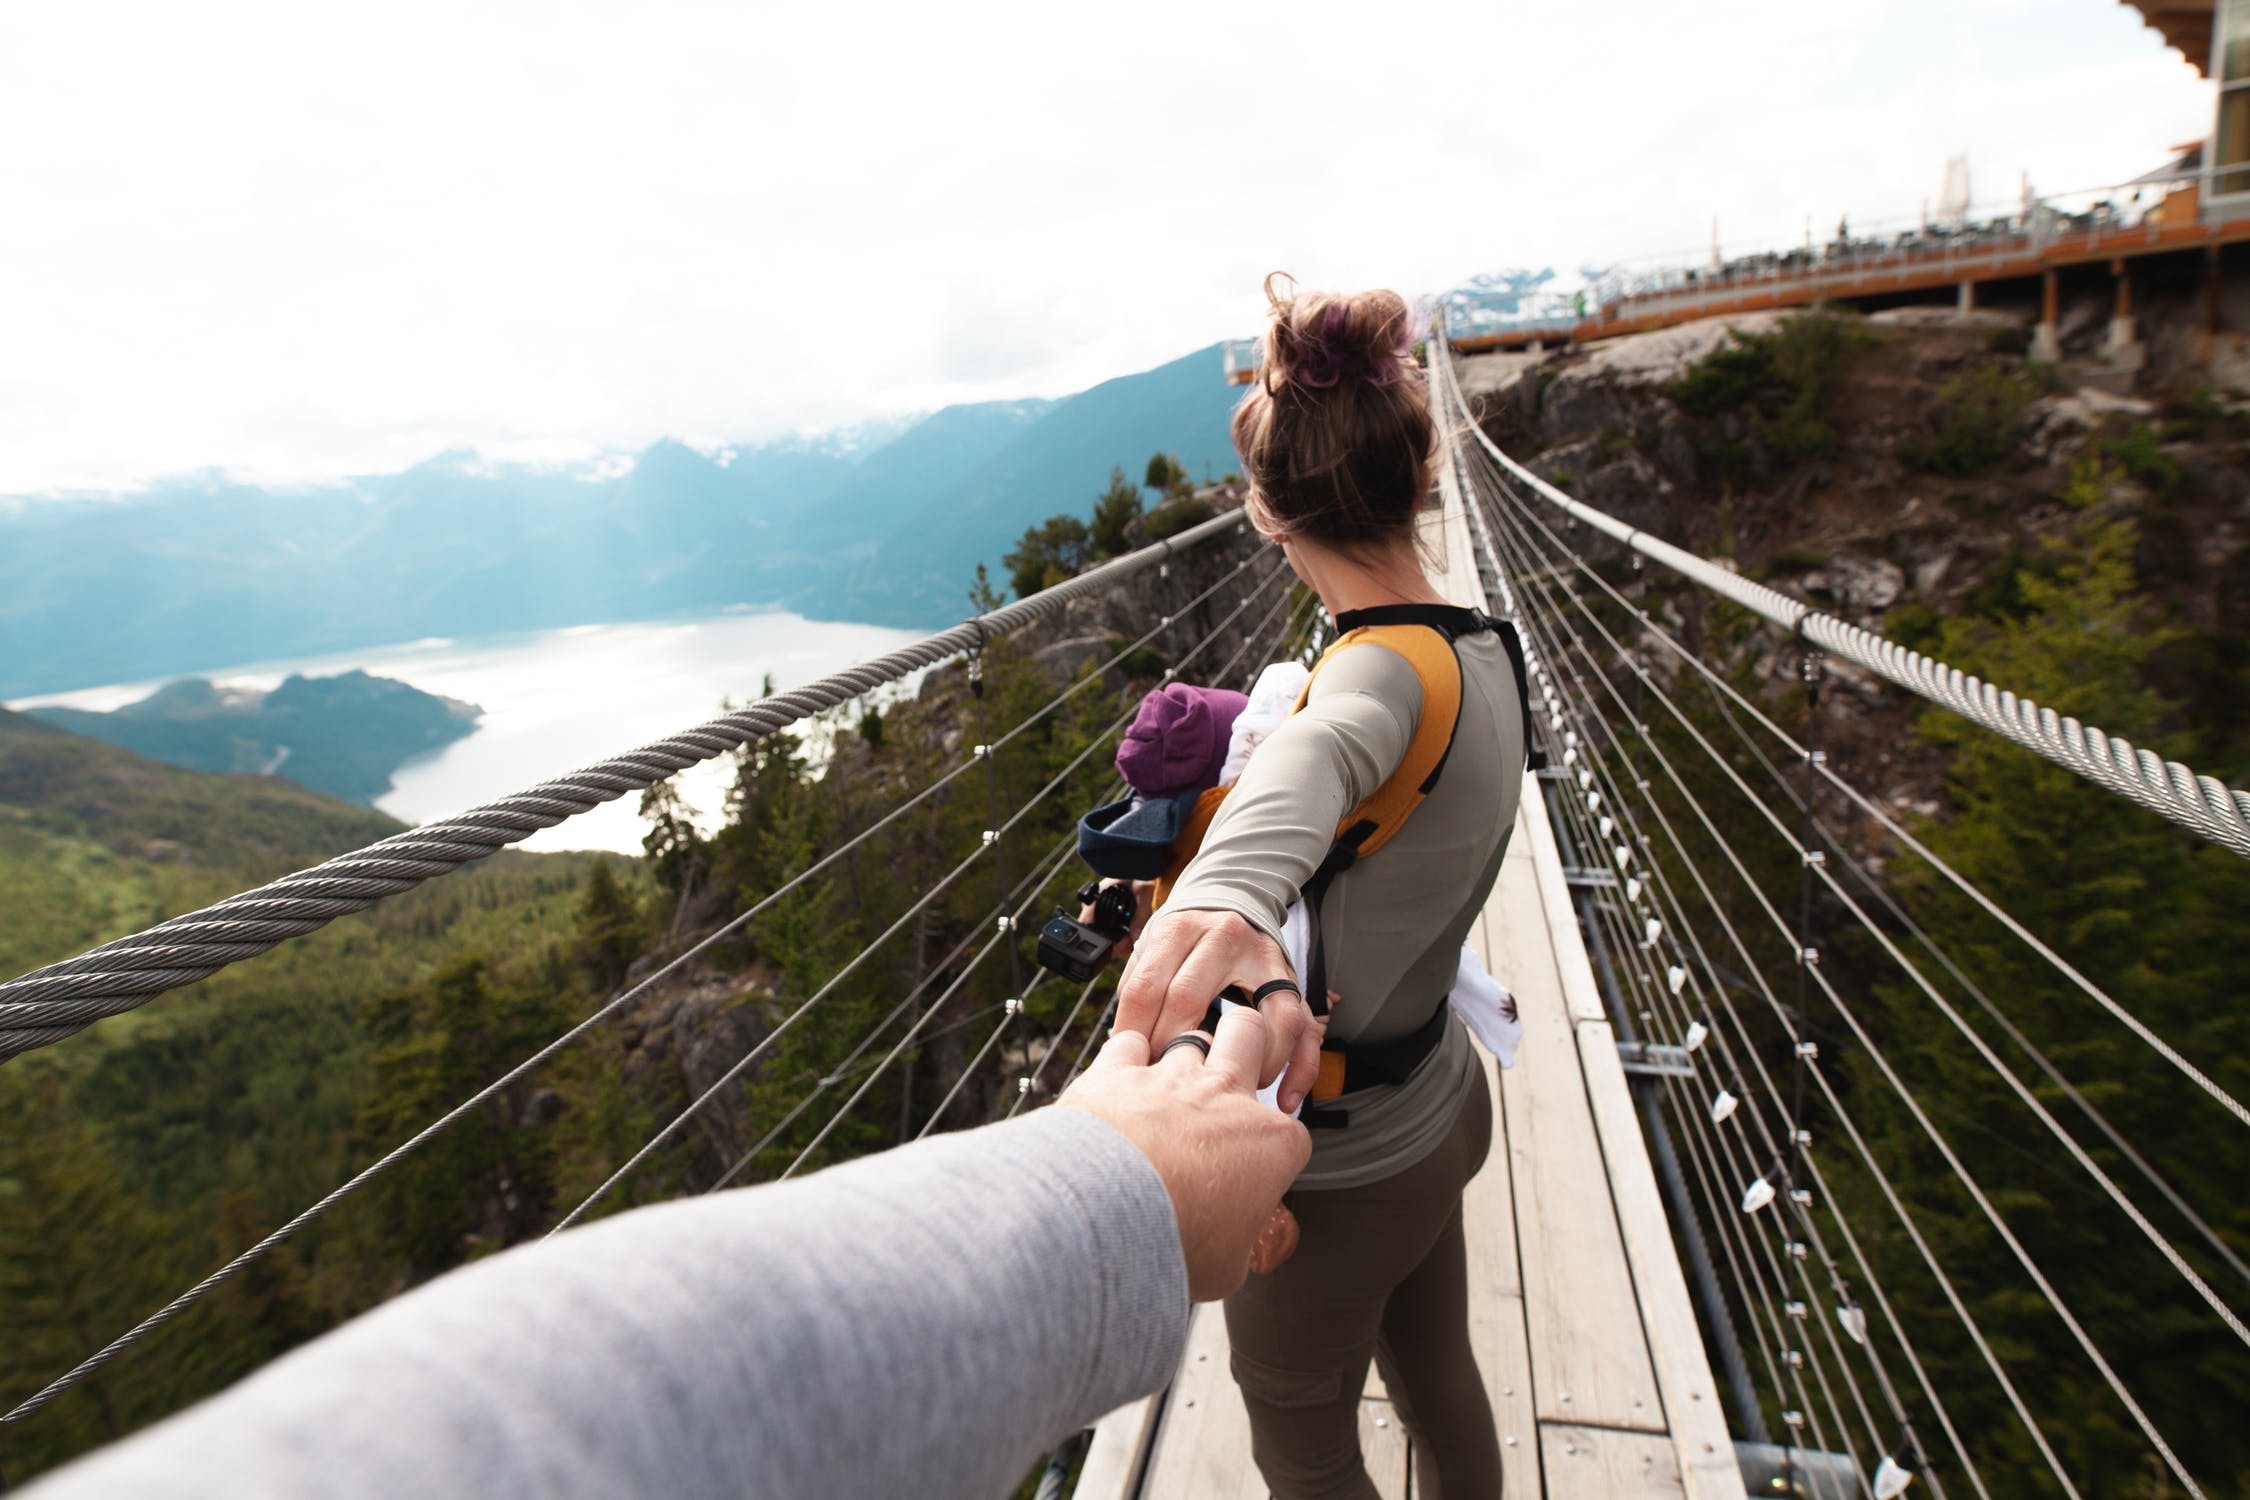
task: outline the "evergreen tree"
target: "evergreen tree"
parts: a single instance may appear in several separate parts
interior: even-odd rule
[[[12,1406],[131,1326],[173,1291],[168,1227],[122,1179],[113,1152],[93,1127],[67,1106],[57,1070],[28,1059],[14,1065],[28,1074],[0,1097],[0,1307],[6,1308],[6,1336],[0,1339],[0,1403]],[[113,1368],[92,1376],[32,1422],[9,1432],[9,1474],[16,1479],[129,1431],[168,1407],[169,1381]]]
[[[624,979],[633,961],[640,956],[645,940],[641,913],[619,884],[606,857],[597,859],[590,870],[577,909],[576,956],[581,967],[591,978],[597,991],[613,991]]]
[[[542,1117],[558,1100],[538,1073],[510,1085],[373,1182],[367,1191],[373,1240],[415,1280],[527,1237],[543,1226],[552,1194],[553,1140],[538,1127]],[[499,980],[485,957],[467,953],[443,965],[418,989],[378,998],[363,1011],[368,1030],[382,1043],[369,1059],[369,1083],[359,1109],[358,1132],[364,1152],[384,1151],[444,1114],[564,1030],[571,1017],[556,998]]]
[[[1110,484],[1096,502],[1088,535],[1088,554],[1091,561],[1099,561],[1120,555],[1129,550],[1127,530],[1131,522],[1142,514],[1143,502],[1139,488],[1133,485],[1121,467],[1113,467]]]

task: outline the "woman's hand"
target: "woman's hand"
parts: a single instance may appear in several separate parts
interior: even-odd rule
[[[1149,920],[1120,984],[1117,1030],[1143,1033],[1156,1048],[1178,1034],[1196,1028],[1212,1000],[1230,984],[1251,993],[1270,979],[1296,980],[1279,946],[1234,912],[1168,909]],[[1258,1081],[1261,1086],[1281,1077],[1277,1102],[1284,1113],[1294,1113],[1317,1079],[1322,1027],[1300,993],[1285,991],[1269,995],[1262,1003],[1264,1055]]]
[[[1134,915],[1125,937],[1115,945],[1114,955],[1121,960],[1131,957],[1133,947],[1151,914],[1155,882],[1138,880],[1126,882],[1106,877],[1101,883],[1102,888],[1123,884],[1130,884],[1134,902]],[[1081,907],[1078,919],[1084,923],[1091,923],[1095,914],[1095,906],[1088,904]]]

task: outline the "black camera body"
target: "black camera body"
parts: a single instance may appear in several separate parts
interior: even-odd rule
[[[1080,904],[1094,907],[1092,921],[1081,921],[1059,907],[1040,930],[1036,952],[1037,962],[1043,967],[1076,983],[1091,982],[1108,962],[1118,944],[1129,934],[1137,910],[1131,886],[1124,884],[1102,886],[1096,881],[1085,884],[1077,893]]]

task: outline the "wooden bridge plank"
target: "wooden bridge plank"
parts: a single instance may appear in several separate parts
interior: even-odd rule
[[[1196,1307],[1186,1350],[1165,1409],[1140,1494],[1153,1500],[1264,1500],[1267,1491],[1251,1460],[1247,1413],[1229,1372],[1223,1312],[1216,1303]]]
[[[1495,1135],[1488,1161],[1464,1194],[1464,1223],[1470,1263],[1469,1314],[1471,1345],[1493,1409],[1501,1446],[1505,1494],[1512,1500],[1536,1499],[1544,1491],[1538,1461],[1538,1425],[1533,1406],[1525,1312],[1518,1266],[1518,1227],[1514,1221],[1504,1116],[1498,1101],[1498,1066],[1480,1047],[1479,1055],[1494,1102]]]
[[[1409,1441],[1390,1403],[1386,1401],[1363,1399],[1360,1405],[1359,1432],[1366,1468],[1377,1492],[1385,1500],[1409,1500]]]
[[[1074,1493],[1075,1500],[1131,1500],[1140,1493],[1140,1483],[1156,1434],[1165,1398],[1161,1393],[1119,1407],[1098,1421]]]
[[[1604,1165],[1574,1039],[1566,981],[1592,982],[1573,919],[1566,936],[1538,895],[1549,874],[1541,870],[1527,893],[1519,870],[1502,874],[1500,957],[1525,1025],[1520,1065],[1500,1075],[1516,1223],[1526,1227],[1519,1244],[1535,1409],[1541,1421],[1579,1422],[1640,1431],[1663,1432],[1663,1411],[1614,1206],[1601,1184]],[[1537,862],[1542,846],[1552,856],[1552,840],[1542,840],[1545,806],[1527,794],[1518,830]],[[1559,887],[1558,861],[1550,869]]]
[[[1577,1039],[1593,1111],[1657,1379],[1686,1494],[1698,1500],[1741,1500],[1745,1493],[1717,1388],[1704,1347],[1610,1026],[1604,1022],[1584,1022],[1578,1026]]]
[[[1560,1423],[1542,1423],[1541,1443],[1548,1495],[1555,1500],[1612,1500],[1616,1497],[1684,1497],[1674,1445],[1664,1436]]]

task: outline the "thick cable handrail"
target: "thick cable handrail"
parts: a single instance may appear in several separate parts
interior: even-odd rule
[[[1835,655],[1863,667],[2245,857],[2250,857],[2250,795],[2131,743],[1821,611],[1622,522],[1563,493],[1504,453],[1472,422],[1467,429],[1495,461],[1565,513]]]
[[[880,657],[716,718],[704,724],[452,817],[410,830],[0,984],[0,1062],[72,1035],[97,1021],[137,1007],[163,992],[208,978],[221,969],[499,851],[537,832],[969,649],[1243,524],[1238,509]]]

